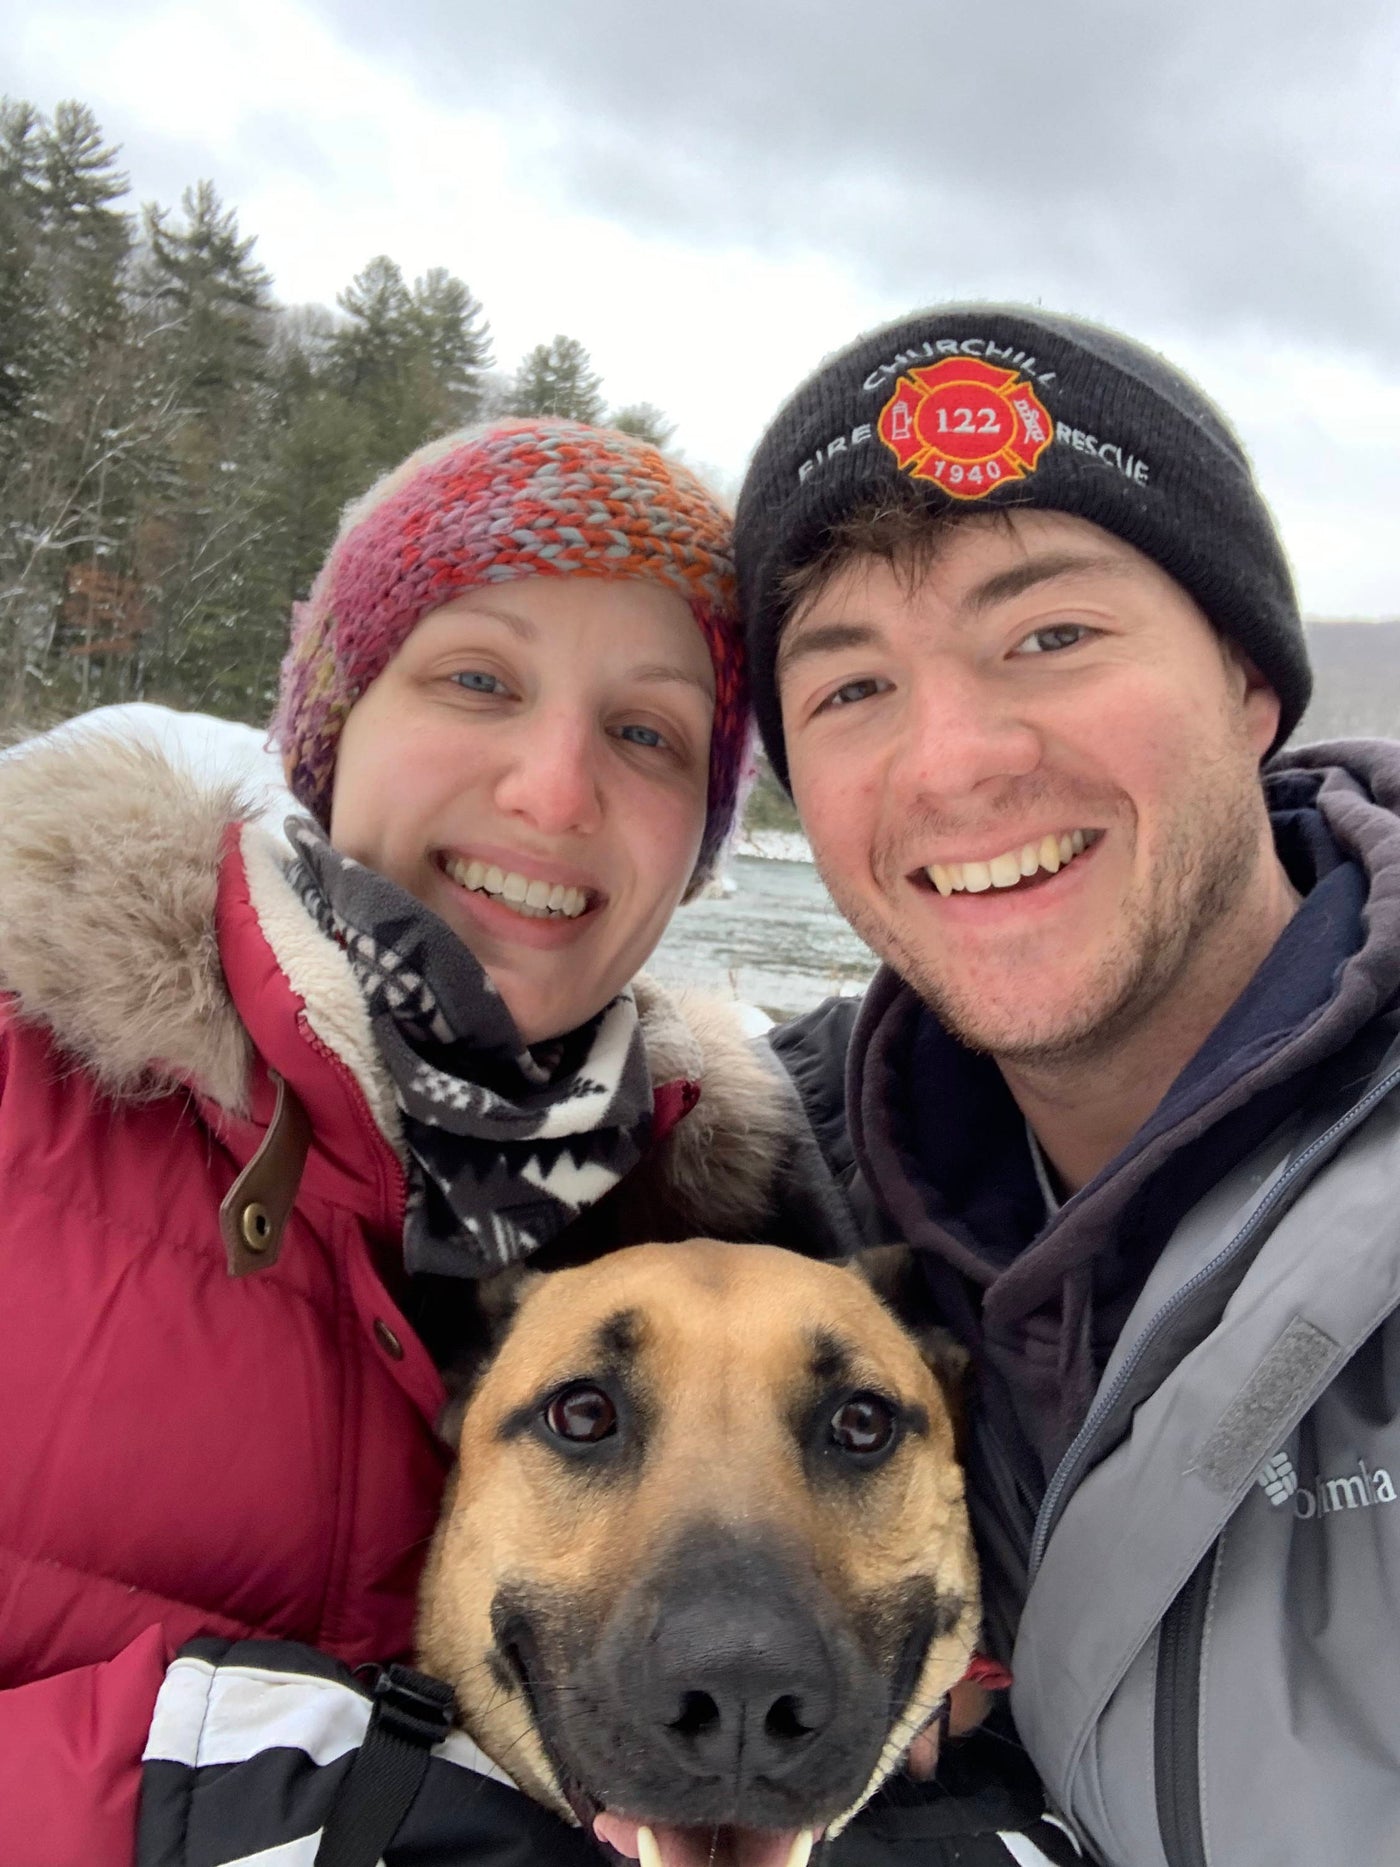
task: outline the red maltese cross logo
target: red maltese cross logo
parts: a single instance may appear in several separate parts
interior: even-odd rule
[[[1032,385],[1015,371],[1001,369],[972,357],[952,356],[934,365],[914,368],[899,379],[878,420],[877,433],[912,477],[934,482],[954,498],[969,500],[984,497],[998,486],[1033,474],[1054,433],[1053,421]]]

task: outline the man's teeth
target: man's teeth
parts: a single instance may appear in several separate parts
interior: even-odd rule
[[[944,897],[959,891],[978,893],[993,888],[1008,888],[1042,870],[1052,875],[1086,849],[1087,832],[1077,829],[1069,832],[1045,835],[1037,842],[1030,842],[984,861],[931,865],[926,872],[938,892]]]
[[[579,888],[557,884],[551,884],[474,859],[465,863],[455,858],[444,861],[444,869],[451,879],[468,890],[485,892],[502,901],[527,918],[575,918],[583,912],[588,902],[587,894]]]

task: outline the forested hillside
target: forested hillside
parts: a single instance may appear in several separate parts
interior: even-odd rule
[[[487,313],[463,281],[436,267],[410,283],[390,256],[372,257],[338,297],[336,310],[279,306],[249,235],[206,180],[193,183],[177,208],[133,204],[118,156],[85,106],[64,102],[48,118],[23,101],[0,101],[0,727],[39,724],[108,700],[151,699],[258,723],[268,716],[291,603],[306,590],[345,501],[425,439],[491,413],[550,412],[613,423],[664,442],[670,429],[652,404],[610,410],[583,345],[565,336],[541,343],[511,375],[494,369]]]
[[[583,345],[564,335],[541,343],[509,373],[495,367],[487,314],[466,283],[439,266],[409,282],[390,256],[372,256],[329,308],[280,306],[237,215],[205,180],[193,182],[177,208],[134,204],[118,157],[87,107],[64,102],[48,118],[24,101],[0,100],[0,735],[109,701],[146,698],[259,724],[268,718],[291,605],[306,589],[346,501],[427,437],[499,411],[550,412],[612,423],[665,443],[672,431],[651,403],[611,410]],[[1400,622],[1312,625],[1319,689],[1300,736],[1400,731]],[[755,814],[787,823],[785,802],[772,785],[755,796]]]

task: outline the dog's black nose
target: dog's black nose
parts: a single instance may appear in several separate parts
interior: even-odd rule
[[[807,1749],[824,1732],[835,1711],[837,1692],[833,1666],[814,1620],[789,1599],[706,1590],[666,1603],[643,1661],[639,1711],[682,1768],[694,1775],[721,1778],[739,1795],[755,1778],[777,1779],[801,1762]]]

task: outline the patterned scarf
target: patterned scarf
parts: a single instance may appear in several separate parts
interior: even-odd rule
[[[410,1157],[410,1190],[403,1243],[408,1271],[480,1278],[533,1254],[615,1185],[641,1158],[651,1133],[652,1091],[635,1000],[629,987],[587,1023],[565,1037],[526,1049],[507,1008],[471,952],[441,919],[397,885],[331,847],[323,831],[310,819],[296,817],[285,826],[294,851],[288,877],[319,926],[343,949],[363,989],[375,1037],[394,1083]]]

